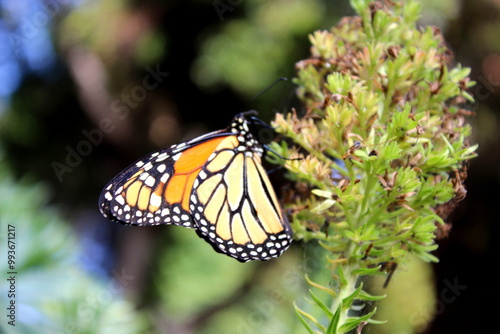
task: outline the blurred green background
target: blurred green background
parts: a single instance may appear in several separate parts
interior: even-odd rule
[[[176,227],[134,228],[112,223],[101,216],[96,203],[102,187],[123,168],[146,153],[225,126],[240,110],[257,109],[265,122],[296,105],[292,83],[281,82],[259,97],[260,93],[280,77],[294,77],[294,63],[309,56],[308,34],[317,29],[328,29],[342,17],[353,13],[347,1],[310,0],[144,1],[0,0],[0,255],[0,306],[0,332],[5,333],[290,333],[305,333],[293,312],[293,301],[309,312],[304,274],[324,284],[329,280],[329,271],[321,266],[323,254],[317,245],[296,243],[278,261],[242,264],[216,253],[191,230]],[[492,0],[468,1],[422,1],[422,24],[441,27],[457,62],[472,68],[471,79],[478,82],[471,92],[475,97],[472,142],[479,143],[479,157],[471,162],[467,182],[468,196],[449,220],[454,223],[449,237],[441,240],[436,254],[441,261],[433,266],[415,261],[395,274],[387,292],[390,297],[381,304],[377,319],[391,319],[386,325],[367,329],[372,333],[473,333],[494,326],[494,310],[487,305],[495,298],[492,280],[485,271],[497,263],[498,210],[500,171],[499,107],[500,103],[500,2]],[[15,231],[16,327],[9,325],[8,238],[9,224]],[[278,190],[285,180],[279,171],[270,175]]]

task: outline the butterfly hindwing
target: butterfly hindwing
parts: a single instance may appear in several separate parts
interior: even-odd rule
[[[282,214],[271,184],[261,164],[262,147],[249,135],[243,136],[230,136],[220,143],[199,174],[192,192],[190,208],[195,222],[198,234],[206,240],[218,251],[235,258],[242,262],[253,260],[266,260],[280,255],[291,243],[291,233],[288,222]]]

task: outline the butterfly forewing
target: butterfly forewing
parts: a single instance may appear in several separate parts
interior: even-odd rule
[[[167,202],[166,195],[167,185],[176,183],[170,183],[173,173],[174,160],[172,160],[169,150],[164,150],[152,154],[130,166],[111,181],[104,189],[100,198],[100,209],[104,216],[110,219],[124,224],[141,225],[174,224],[194,228],[189,212],[184,210],[180,202]]]
[[[171,147],[166,149],[160,150],[144,157],[128,167],[109,182],[101,194],[99,201],[99,206],[102,214],[108,218],[125,224],[138,225],[150,225],[171,224],[194,228],[188,207],[190,193],[195,179],[200,170],[217,144],[218,140],[224,136],[224,131],[217,131]]]

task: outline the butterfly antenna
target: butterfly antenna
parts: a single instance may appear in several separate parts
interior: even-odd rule
[[[246,104],[248,105],[255,101],[256,100],[269,90],[278,83],[284,81],[288,81],[288,78],[284,77],[282,77],[277,79],[266,88],[260,92],[252,99]]]
[[[282,156],[273,150],[268,146],[267,145],[263,145],[265,150],[271,152],[277,156],[278,157],[285,160],[290,161],[298,160],[302,160],[304,158],[287,158]],[[265,172],[269,175],[273,173],[278,170],[282,169],[284,167],[282,166],[278,166],[270,170],[268,170]]]
[[[270,152],[274,154],[278,157],[284,160],[292,161],[301,160],[304,158],[287,158],[280,155],[280,154],[273,150],[267,145],[263,145],[263,146],[265,150]]]

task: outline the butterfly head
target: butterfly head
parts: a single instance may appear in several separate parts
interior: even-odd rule
[[[261,146],[265,146],[276,137],[276,133],[272,127],[255,116],[258,114],[255,110],[251,110],[239,114],[234,117],[230,126],[231,132],[237,134],[240,142],[245,143],[247,147],[254,149],[255,148],[260,148],[259,151],[263,151]]]

